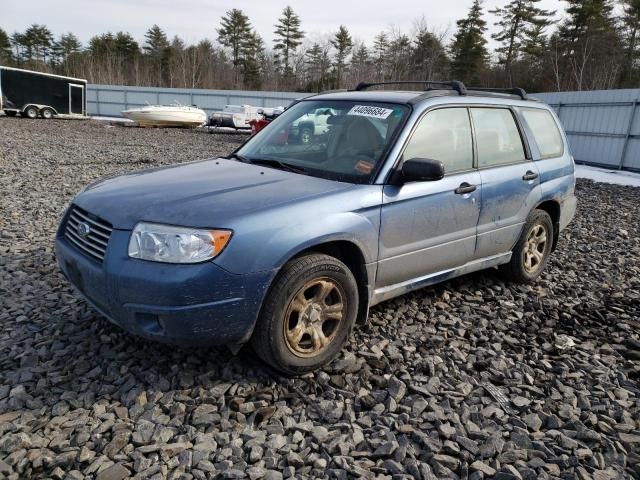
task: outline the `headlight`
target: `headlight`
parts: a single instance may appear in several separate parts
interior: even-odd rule
[[[232,232],[227,230],[206,230],[147,223],[138,223],[134,229],[129,242],[128,253],[129,257],[152,261],[170,263],[196,263],[211,259],[218,255],[225,247],[231,236]]]

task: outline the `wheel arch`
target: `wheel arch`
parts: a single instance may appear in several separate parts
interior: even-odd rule
[[[556,200],[552,199],[548,199],[543,201],[535,207],[536,209],[544,211],[549,214],[551,218],[553,226],[553,236],[552,251],[555,250],[558,242],[559,234],[559,230],[561,210],[560,203]]]
[[[298,253],[294,258],[313,252],[322,253],[338,259],[346,265],[355,277],[358,287],[359,299],[358,314],[356,323],[361,324],[365,323],[368,316],[369,299],[371,292],[372,280],[367,269],[364,254],[358,245],[347,240],[333,240],[312,246]]]
[[[361,324],[365,323],[368,316],[369,302],[372,290],[372,286],[375,273],[368,270],[364,252],[360,246],[353,241],[342,239],[324,239],[312,244],[305,245],[300,249],[292,253],[283,261],[278,270],[280,271],[284,265],[297,258],[313,253],[321,253],[336,258],[345,264],[355,277],[358,288],[359,299],[358,312],[356,323]],[[276,274],[270,283],[263,298],[263,303],[271,291],[273,285],[278,274]]]

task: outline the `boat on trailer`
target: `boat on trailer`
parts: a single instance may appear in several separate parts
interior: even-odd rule
[[[193,106],[175,105],[150,105],[126,110],[121,112],[123,116],[137,123],[141,126],[150,127],[197,127],[203,125],[207,120],[207,114],[201,109]]]

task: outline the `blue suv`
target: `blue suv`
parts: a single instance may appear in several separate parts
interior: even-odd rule
[[[293,375],[316,369],[337,355],[355,324],[366,321],[370,306],[413,290],[477,270],[496,267],[510,280],[530,283],[541,274],[560,236],[576,210],[574,163],[556,115],[547,105],[528,98],[523,90],[468,89],[460,82],[419,82],[420,91],[390,91],[371,88],[379,84],[360,84],[353,90],[320,94],[300,100],[229,156],[133,173],[96,182],[76,196],[61,221],[56,240],[57,261],[67,278],[100,313],[129,332],[154,340],[193,345],[225,344],[235,350],[248,341],[263,360],[282,372]],[[302,118],[306,123],[320,117],[323,122],[303,139],[294,131]]]

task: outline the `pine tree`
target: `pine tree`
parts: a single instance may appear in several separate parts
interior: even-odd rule
[[[335,61],[336,83],[336,89],[341,87],[342,74],[346,66],[346,60],[352,49],[353,45],[353,41],[348,29],[343,25],[341,25],[331,41],[332,46],[336,49]]]
[[[35,69],[42,65],[46,64],[48,58],[51,53],[54,42],[54,37],[50,30],[44,25],[32,24],[23,34],[15,33],[12,37],[12,41],[15,45],[19,56],[19,60],[23,62],[31,63]]]
[[[486,47],[487,42],[483,35],[487,29],[486,21],[482,18],[483,14],[480,0],[474,0],[467,17],[457,21],[457,29],[451,49],[452,61],[452,71],[453,77],[466,83],[479,83],[479,79],[480,73],[486,68],[488,53]]]
[[[311,91],[321,91],[325,89],[327,84],[327,77],[326,73],[329,67],[330,63],[328,48],[323,48],[320,44],[316,43],[305,54],[306,58],[305,62],[310,79],[307,89]]]
[[[11,43],[8,34],[4,30],[0,28],[0,64],[10,64],[12,61]]]
[[[243,51],[242,66],[244,87],[257,90],[261,88],[262,82],[261,77],[264,52],[264,43],[260,35],[254,30],[249,36]]]
[[[425,29],[420,29],[418,32],[414,41],[414,47],[412,52],[414,68],[419,74],[419,79],[432,80],[444,80],[446,70],[448,67],[448,60],[445,48],[440,38]]]
[[[518,58],[531,41],[538,41],[542,30],[551,23],[550,19],[556,12],[539,8],[536,4],[542,0],[513,0],[504,7],[491,10],[490,13],[495,14],[499,19],[495,24],[500,30],[496,33],[492,34],[492,38],[500,43],[500,47],[496,48],[500,62],[504,65],[509,86],[513,85],[512,65]]]
[[[623,15],[622,19],[626,54],[625,55],[625,62],[621,76],[621,80],[629,86],[637,86],[640,82],[640,78],[636,78],[634,83],[634,78],[638,75],[640,68],[639,62],[640,58],[640,0],[622,0],[623,10]]]
[[[579,40],[589,34],[606,32],[615,29],[613,15],[613,3],[609,0],[563,0],[569,4],[566,10],[568,16],[567,20],[560,30],[562,36],[567,39],[574,41]]]
[[[158,25],[154,24],[145,34],[145,44],[142,46],[144,51],[151,61],[152,67],[154,71],[156,86],[164,86],[166,82],[164,81],[167,76],[167,69],[170,59],[169,41],[165,33]]]
[[[275,35],[276,39],[274,46],[274,50],[276,53],[276,60],[282,67],[282,72],[285,77],[290,77],[292,73],[290,62],[290,56],[301,44],[304,37],[304,33],[300,28],[301,22],[299,17],[289,5],[283,11],[281,16],[276,25]]]
[[[354,47],[354,52],[352,58],[352,74],[355,80],[354,85],[362,81],[368,81],[367,76],[371,62],[369,51],[365,44],[362,43]]]
[[[228,11],[221,21],[221,27],[217,30],[219,43],[231,50],[234,78],[234,85],[238,83],[239,77],[239,72],[245,51],[249,36],[252,34],[251,25],[248,17],[240,9],[233,9]]]
[[[145,53],[153,57],[160,57],[165,54],[169,44],[168,39],[164,31],[155,23],[145,34],[145,44],[142,46]]]
[[[374,38],[373,51],[373,61],[376,71],[376,81],[384,81],[388,58],[389,41],[385,32],[381,32]]]
[[[409,59],[411,55],[411,40],[407,35],[399,33],[395,33],[394,36],[389,45],[388,52],[388,67],[390,71],[391,80],[405,80],[410,71]]]
[[[52,50],[56,63],[65,64],[71,56],[80,52],[82,45],[79,38],[70,32],[60,36],[59,40],[54,43]]]
[[[127,60],[131,60],[141,53],[139,45],[132,35],[127,32],[118,31],[113,38],[113,47],[116,53],[124,59]]]
[[[565,64],[562,69],[570,74],[570,87],[577,90],[611,88],[619,78],[619,72],[616,71],[621,63],[622,50],[620,37],[618,33],[613,15],[613,4],[611,0],[564,0],[569,4],[566,10],[568,18],[560,27],[559,36],[562,45]]]

